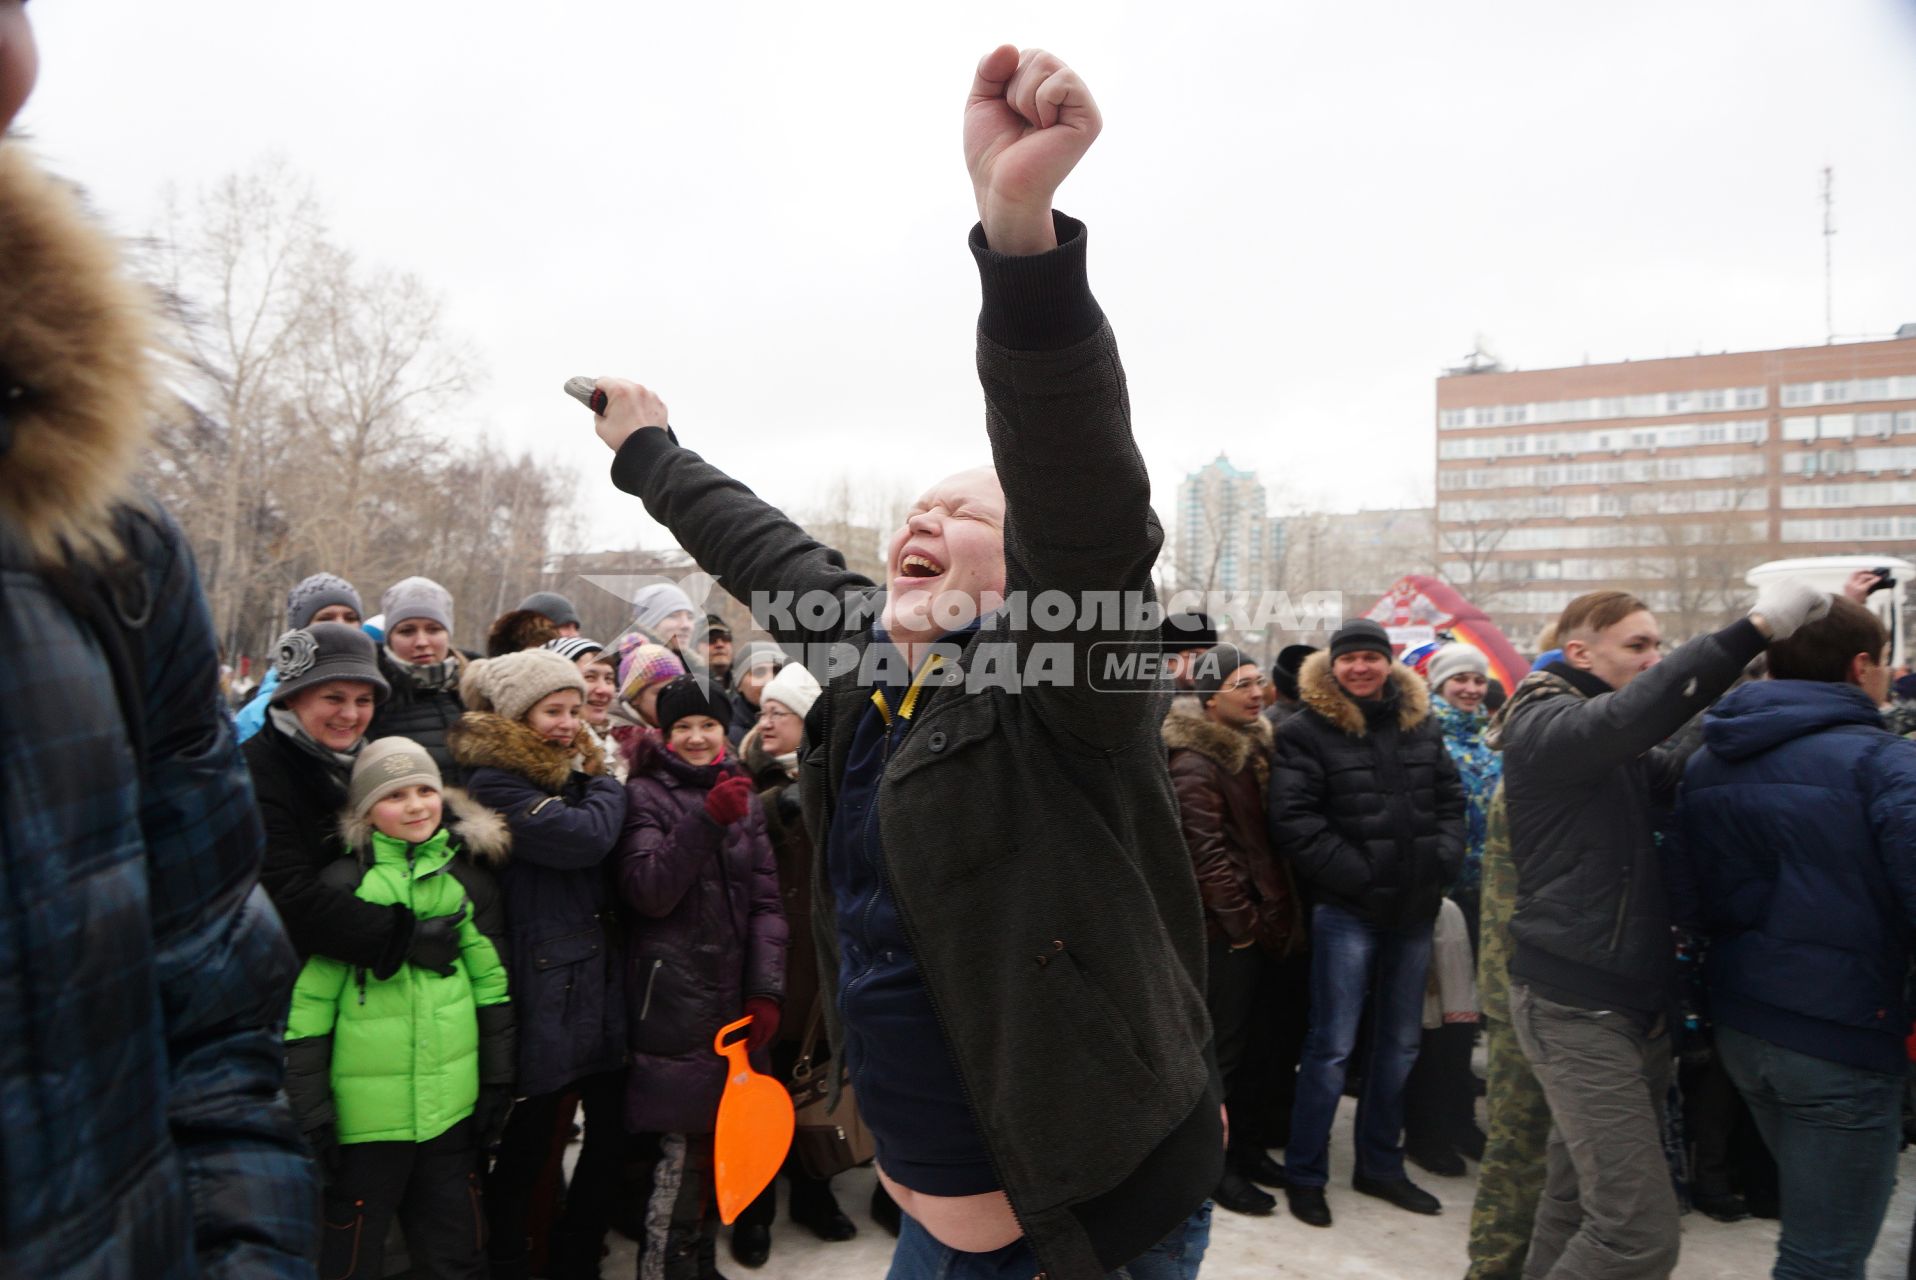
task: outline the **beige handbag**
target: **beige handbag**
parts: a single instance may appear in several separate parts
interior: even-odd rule
[[[812,1061],[822,1020],[822,1007],[815,1007],[807,1025],[798,1060],[793,1068],[789,1085],[796,1116],[792,1151],[800,1166],[809,1177],[822,1181],[873,1159],[876,1145],[859,1115],[849,1079],[844,1081],[836,1111],[826,1113],[833,1072],[843,1078],[846,1069],[838,1058],[829,1063],[830,1071],[814,1071]]]

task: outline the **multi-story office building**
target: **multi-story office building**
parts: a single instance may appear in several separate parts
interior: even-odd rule
[[[1916,325],[1891,340],[1517,372],[1492,369],[1440,376],[1436,385],[1438,558],[1445,577],[1497,619],[1521,647],[1576,594],[1608,585],[1634,590],[1662,614],[1666,634],[1679,637],[1708,628],[1748,600],[1742,574],[1759,562],[1782,557],[1908,551],[1916,535]]]
[[[1264,590],[1272,585],[1274,537],[1267,511],[1266,491],[1254,472],[1237,469],[1222,453],[1214,461],[1188,475],[1178,489],[1174,550],[1177,588],[1183,590],[1239,592]]]

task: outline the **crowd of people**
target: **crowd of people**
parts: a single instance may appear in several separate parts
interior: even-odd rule
[[[1749,617],[1665,654],[1653,612],[1625,591],[1598,591],[1573,600],[1541,642],[1546,651],[1505,701],[1476,650],[1451,643],[1406,668],[1376,623],[1349,622],[1321,653],[1287,649],[1269,675],[1212,636],[1203,617],[1173,620],[1185,690],[1162,729],[1212,944],[1207,989],[1219,1066],[1233,1110],[1232,1155],[1214,1201],[1236,1213],[1269,1214],[1277,1202],[1256,1183],[1283,1189],[1298,1221],[1330,1227],[1325,1149],[1331,1114],[1353,1071],[1358,1075],[1354,1189],[1416,1213],[1438,1213],[1439,1200],[1407,1177],[1405,1159],[1443,1176],[1481,1160],[1470,1233],[1470,1278],[1659,1277],[1674,1270],[1684,1207],[1730,1222],[1758,1213],[1782,1219],[1777,1277],[1862,1277],[1888,1204],[1904,1130],[1912,925],[1916,914],[1916,744],[1908,741],[1886,628],[1865,603],[1877,576],[1862,571],[1835,597],[1795,583],[1763,591]],[[1489,1134],[1477,1126],[1472,1046],[1482,1027]],[[1291,1098],[1290,1116],[1270,1119],[1275,1098]],[[1309,977],[1284,976],[1300,953]]]
[[[1346,1093],[1357,1095],[1353,1190],[1417,1215],[1443,1209],[1408,1168],[1446,1178],[1479,1161],[1468,1274],[1546,1280],[1670,1275],[1684,1204],[1730,1219],[1770,1198],[1782,1222],[1777,1277],[1859,1277],[1887,1209],[1902,1126],[1916,878],[1916,754],[1866,580],[1835,597],[1796,582],[1764,588],[1747,617],[1665,654],[1653,611],[1621,590],[1572,600],[1528,675],[1505,691],[1473,648],[1450,644],[1407,667],[1381,626],[1359,618],[1261,668],[1199,613],[1147,621],[1161,542],[1113,333],[1087,282],[1086,229],[1051,200],[1101,127],[1085,84],[1052,54],[1002,46],[979,63],[964,118],[982,296],[976,348],[993,464],[946,477],[915,502],[875,583],[679,440],[660,397],[634,381],[598,379],[612,477],[743,603],[768,638],[742,639],[670,582],[635,593],[629,629],[601,643],[562,594],[539,591],[487,626],[484,653],[455,646],[455,600],[425,577],[392,583],[370,617],[354,584],[324,572],[293,583],[267,680],[232,714],[188,548],[128,482],[157,400],[142,299],[67,189],[0,147],[0,654],[0,855],[1,1273],[31,1275],[379,1277],[395,1225],[417,1275],[598,1277],[612,1229],[636,1239],[643,1279],[719,1276],[714,1127],[727,1072],[713,1037],[736,1022],[759,1069],[792,1082],[824,1063],[841,1129],[856,1110],[876,1149],[872,1216],[897,1234],[892,1277],[1193,1280],[1205,1258],[1213,1211],[1272,1215],[1331,1228],[1331,1122]],[[856,1234],[827,1174],[795,1152],[782,1171],[791,1218],[829,1242]],[[33,49],[20,0],[0,0],[0,124],[32,87]],[[777,1183],[735,1219],[729,1253],[747,1268],[769,1259]],[[1091,601],[1062,641],[1030,599]],[[1124,646],[1162,651],[1171,675],[1096,660]],[[841,608],[759,609],[790,594]],[[1477,1123],[1479,1037],[1488,1123]]]
[[[577,609],[559,593],[537,593],[487,628],[487,657],[451,647],[452,602],[437,584],[415,577],[387,589],[371,619],[351,584],[324,572],[295,584],[268,679],[237,716],[266,840],[261,877],[303,962],[287,1032],[288,1089],[296,1122],[326,1177],[321,1274],[380,1276],[389,1225],[400,1220],[412,1266],[432,1275],[597,1277],[609,1228],[625,1225],[658,1275],[715,1273],[712,1136],[725,1069],[709,1048],[718,1027],[749,1014],[748,1046],[761,1067],[789,1077],[819,997],[803,963],[787,978],[788,931],[801,931],[808,961],[811,843],[793,812],[800,725],[820,693],[816,679],[768,643],[731,651],[728,631],[712,617],[696,630],[690,599],[669,583],[642,592],[631,630],[613,647],[578,634]],[[856,1234],[829,1185],[791,1165],[791,1216],[830,1241]],[[731,1250],[747,1266],[767,1261],[775,1190],[742,1215]],[[557,1173],[582,1111],[581,1150],[560,1196]]]

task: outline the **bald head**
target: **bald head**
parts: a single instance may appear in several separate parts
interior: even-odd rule
[[[964,625],[989,605],[984,598],[1003,595],[1005,574],[1003,536],[1006,499],[994,468],[985,466],[954,473],[931,487],[915,502],[903,527],[893,535],[886,557],[889,577],[885,621],[887,632],[901,642],[926,642]]]

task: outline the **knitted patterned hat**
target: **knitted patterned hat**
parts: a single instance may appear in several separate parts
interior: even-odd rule
[[[575,690],[583,698],[586,692],[585,679],[575,664],[551,649],[537,648],[499,657],[468,662],[460,679],[460,694],[467,708],[477,711],[493,711],[509,720],[521,720],[541,699],[561,690]]]
[[[355,760],[348,792],[348,809],[354,819],[364,819],[378,801],[402,787],[420,784],[443,790],[441,773],[436,763],[425,749],[410,739],[402,737],[388,737],[368,743]]]
[[[363,616],[363,607],[360,597],[352,585],[341,578],[328,573],[316,573],[302,580],[289,591],[287,599],[287,624],[290,630],[308,627],[317,611],[330,606],[343,605],[350,607],[356,616]]]
[[[620,665],[620,695],[630,700],[635,699],[649,685],[671,680],[686,674],[683,662],[667,648],[655,644],[640,644],[622,659]]]

